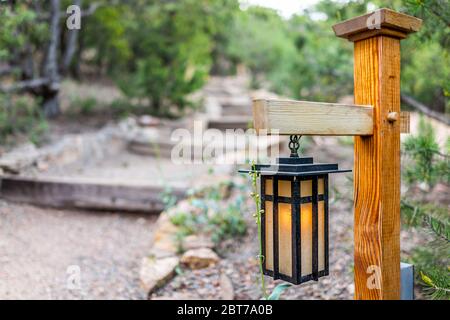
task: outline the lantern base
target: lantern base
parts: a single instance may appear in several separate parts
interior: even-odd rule
[[[282,274],[278,274],[278,276],[274,277],[274,272],[270,270],[265,270],[264,268],[263,273],[265,275],[271,277],[275,280],[279,279],[293,284],[295,285],[299,285],[310,281],[318,281],[320,277],[324,277],[329,275],[329,271],[325,270],[319,271],[317,275],[310,274],[304,276],[290,277],[286,275]]]

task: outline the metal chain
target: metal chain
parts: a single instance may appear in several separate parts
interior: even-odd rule
[[[289,149],[291,150],[291,157],[299,157],[298,152],[300,145],[299,141],[301,137],[301,135],[290,135]]]

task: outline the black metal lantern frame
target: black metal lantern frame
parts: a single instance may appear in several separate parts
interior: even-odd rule
[[[328,206],[328,177],[329,173],[348,172],[352,170],[339,170],[337,164],[313,164],[313,157],[299,157],[293,152],[289,158],[278,158],[276,165],[256,165],[255,170],[260,174],[261,192],[261,201],[262,253],[264,257],[263,271],[266,275],[295,284],[299,284],[325,276],[329,275]],[[241,172],[251,172],[251,170],[241,170]]]

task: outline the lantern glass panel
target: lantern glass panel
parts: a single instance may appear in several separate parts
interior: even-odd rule
[[[287,180],[279,180],[278,183],[278,195],[284,197],[288,197],[290,198],[292,194],[291,189],[291,181]]]
[[[301,197],[305,197],[312,196],[312,180],[303,180],[302,182],[301,180],[301,185],[300,189]]]
[[[273,254],[273,242],[274,244],[273,235],[273,203],[270,201],[265,201],[265,213],[264,211],[265,220],[265,268],[270,271],[274,271]]]
[[[324,178],[319,178],[318,181],[318,193],[319,195],[323,195],[324,193]]]
[[[321,271],[325,270],[325,234],[324,236],[325,228],[325,220],[324,201],[319,201],[318,204],[318,271]]]
[[[308,275],[312,273],[312,203],[305,203],[301,205],[301,275],[304,276]]]
[[[278,243],[279,263],[279,272],[292,278],[292,217],[291,204],[287,203],[278,203],[278,235],[279,239]]]
[[[268,195],[273,195],[273,183],[272,179],[270,179],[266,178],[265,181],[265,194]]]

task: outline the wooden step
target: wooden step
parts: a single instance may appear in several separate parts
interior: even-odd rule
[[[48,178],[12,176],[2,176],[0,179],[0,197],[9,201],[27,203],[48,207],[92,209],[98,210],[158,213],[164,210],[163,195],[166,188],[159,186],[137,183],[119,183],[101,179],[55,178]],[[178,188],[171,188],[172,193],[177,199],[184,198],[186,191],[184,188],[176,187]]]
[[[221,130],[232,129],[241,129],[246,130],[253,125],[252,117],[250,116],[225,116],[215,119],[209,119],[208,124],[208,128],[212,128]]]

